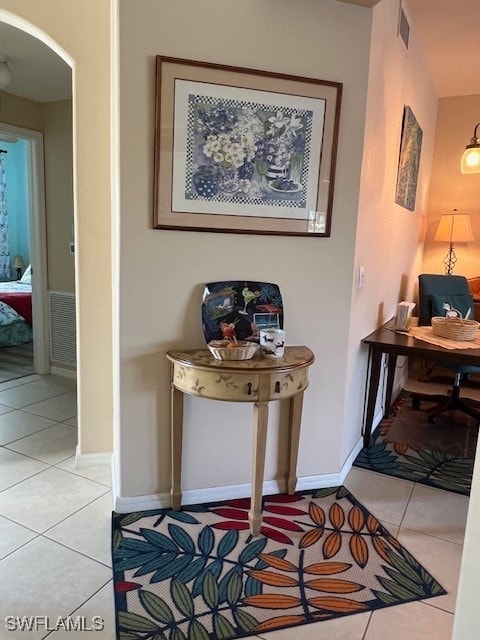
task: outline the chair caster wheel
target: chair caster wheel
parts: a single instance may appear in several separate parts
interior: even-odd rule
[[[421,406],[421,401],[417,398],[412,398],[412,408],[416,410],[419,410]]]
[[[427,418],[428,423],[432,424],[436,423],[437,419],[436,416],[428,415]]]

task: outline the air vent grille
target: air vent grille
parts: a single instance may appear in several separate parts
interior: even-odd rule
[[[59,292],[50,291],[49,295],[50,301],[50,356],[52,363],[76,366],[76,318],[75,293]]]

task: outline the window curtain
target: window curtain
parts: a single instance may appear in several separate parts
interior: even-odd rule
[[[8,220],[7,201],[6,190],[5,167],[4,153],[0,153],[0,278],[11,278],[10,265],[9,240],[8,237]]]

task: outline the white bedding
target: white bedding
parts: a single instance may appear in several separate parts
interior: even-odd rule
[[[19,281],[13,281],[11,282],[0,282],[0,293],[31,293],[31,284],[22,283]]]

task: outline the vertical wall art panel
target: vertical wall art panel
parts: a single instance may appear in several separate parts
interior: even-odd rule
[[[415,210],[415,203],[420,159],[423,133],[410,107],[406,106],[404,110],[401,142],[397,180],[395,202],[405,208],[411,211]]]

